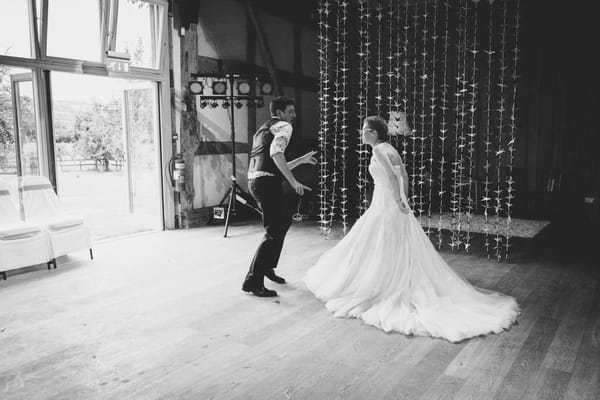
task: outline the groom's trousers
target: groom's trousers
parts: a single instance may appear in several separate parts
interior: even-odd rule
[[[253,258],[247,275],[245,281],[262,287],[264,283],[264,276],[269,270],[277,267],[286,234],[292,222],[293,207],[294,197],[297,202],[297,195],[284,195],[281,178],[266,176],[248,180],[248,184],[250,192],[256,200],[262,211],[263,225],[265,229],[265,233],[257,249]]]

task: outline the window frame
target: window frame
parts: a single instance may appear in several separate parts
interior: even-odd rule
[[[31,69],[33,77],[35,112],[38,119],[38,126],[40,138],[40,151],[48,160],[54,156],[53,152],[51,118],[48,107],[50,94],[49,73],[53,71],[95,75],[127,79],[152,81],[157,84],[158,97],[159,141],[157,149],[162,172],[167,168],[168,161],[173,155],[171,116],[171,94],[169,74],[169,31],[172,27],[169,17],[167,0],[138,0],[144,2],[159,6],[160,13],[156,16],[158,40],[154,44],[157,54],[156,68],[130,67],[128,71],[113,71],[108,68],[106,63],[107,37],[115,37],[116,33],[107,20],[112,15],[112,10],[118,10],[118,3],[125,0],[99,0],[100,36],[101,62],[48,56],[47,51],[48,21],[48,5],[50,0],[27,0],[29,13],[30,44],[32,49],[32,57],[24,57],[0,55],[0,64],[5,66]],[[169,179],[161,173],[160,181],[162,222],[163,229],[173,229],[175,225],[175,208],[174,199],[167,183]],[[54,171],[50,161],[40,165],[40,172],[53,180]],[[111,25],[116,28],[118,19]],[[36,9],[38,1],[40,10]]]

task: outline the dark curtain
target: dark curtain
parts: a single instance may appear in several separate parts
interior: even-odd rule
[[[521,197],[522,213],[526,215],[554,218],[580,218],[589,214],[591,208],[598,209],[600,190],[600,165],[598,151],[600,147],[600,25],[597,20],[599,8],[597,2],[586,2],[572,3],[554,0],[526,0],[522,2],[523,30],[522,41],[521,92],[522,122],[517,164],[521,169],[522,177],[517,195]],[[595,204],[585,206],[584,197],[595,197]],[[548,183],[551,178],[555,178],[554,190],[548,191]]]

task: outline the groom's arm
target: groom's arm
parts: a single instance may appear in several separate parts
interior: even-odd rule
[[[275,164],[281,172],[285,178],[290,184],[293,188],[297,182],[294,176],[289,167],[289,163],[287,162],[283,153],[277,153],[272,155],[272,158]]]
[[[272,155],[272,158],[275,164],[284,176],[285,178],[299,195],[303,195],[304,190],[311,190],[310,188],[297,181],[294,176],[290,169],[283,153],[277,153]]]
[[[270,147],[270,155],[275,164],[285,178],[299,195],[303,195],[304,189],[310,190],[310,189],[296,180],[286,159],[284,154],[292,134],[292,126],[287,122],[282,122],[277,123],[271,127],[271,131],[274,137]]]
[[[316,153],[316,151],[310,151],[304,155],[297,158],[287,163],[290,170],[291,170],[302,164],[316,164],[317,162],[316,158],[314,157]]]
[[[303,157],[299,157],[291,161],[287,162],[287,164],[290,170],[291,170],[302,164],[302,161]]]
[[[285,178],[293,188],[297,181],[291,171],[290,163],[287,162],[284,154],[291,138],[293,129],[291,124],[284,121],[279,121],[270,128],[273,135],[274,136],[270,146],[270,155],[274,162]]]

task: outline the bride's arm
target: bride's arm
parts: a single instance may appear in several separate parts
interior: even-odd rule
[[[406,198],[408,198],[409,194],[408,181],[409,183],[408,176],[405,166],[401,160],[399,166],[401,170],[401,173],[402,183]]]
[[[394,196],[397,202],[401,203],[401,199],[402,197],[400,191],[402,189],[394,171],[393,166],[390,160],[385,152],[379,147],[373,147],[373,155],[376,159],[383,167],[389,180],[393,189]],[[401,174],[402,184],[406,189],[407,185],[407,176],[406,171],[403,165],[401,164],[402,173]],[[404,205],[408,207],[408,204]]]

